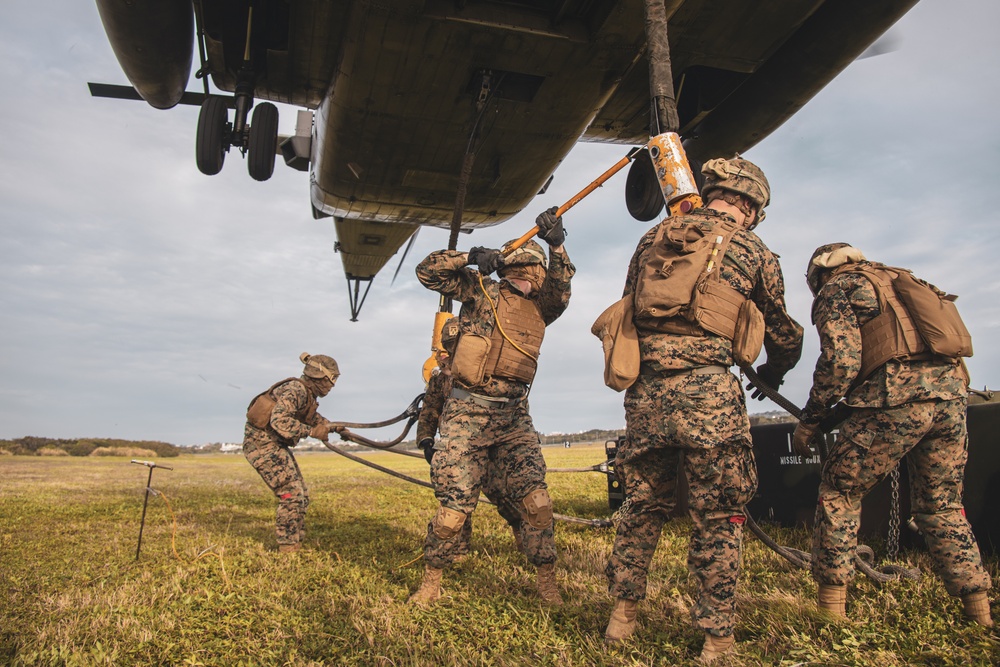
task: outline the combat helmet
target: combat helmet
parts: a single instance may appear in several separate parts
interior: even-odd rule
[[[547,264],[547,257],[540,244],[533,240],[529,240],[505,257],[503,265],[497,271],[498,276],[502,278],[515,278],[528,281],[532,286],[533,291],[537,293],[541,288],[546,276]],[[514,241],[509,241],[504,247],[509,247]]]
[[[505,269],[517,266],[536,265],[540,265],[545,269],[547,266],[547,257],[541,245],[535,241],[529,239],[525,243],[505,257],[503,265],[500,270],[501,272]],[[504,248],[508,247],[514,243],[513,239],[504,244]]]
[[[309,353],[303,352],[300,356],[300,360],[305,366],[303,373],[306,377],[318,379],[326,378],[335,384],[340,374],[338,364],[333,358],[325,355],[310,355]]]
[[[704,179],[701,195],[704,200],[708,202],[710,193],[715,190],[727,190],[744,196],[750,200],[756,208],[757,214],[753,224],[748,229],[752,229],[765,218],[764,208],[770,203],[770,189],[769,184],[761,169],[751,162],[737,156],[731,158],[717,158],[707,161],[701,169]]]
[[[817,248],[812,254],[807,267],[806,280],[812,294],[816,296],[822,287],[822,277],[825,270],[832,269],[847,263],[855,263],[867,260],[862,252],[847,243],[838,242],[823,245]]]

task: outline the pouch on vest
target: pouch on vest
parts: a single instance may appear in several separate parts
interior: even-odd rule
[[[639,273],[635,294],[635,320],[641,327],[653,330],[662,330],[661,322],[667,325],[667,333],[672,327],[663,318],[684,317],[690,322],[705,325],[694,317],[691,311],[696,310],[693,300],[698,298],[697,290],[704,288],[707,279],[720,266],[731,238],[739,229],[732,220],[721,220],[708,230],[703,229],[699,224],[681,220],[670,224],[662,223],[652,245],[646,262]],[[731,337],[733,318],[727,326],[729,333],[725,337]],[[739,304],[731,312],[734,319]],[[710,321],[709,330],[715,332]]]
[[[269,426],[270,418],[276,402],[270,395],[268,391],[257,396],[251,403],[247,411],[247,420],[250,424],[259,429],[264,429]]]
[[[248,407],[247,414],[247,421],[253,426],[259,429],[265,429],[269,427],[271,415],[276,404],[272,394],[275,388],[290,381],[298,381],[298,378],[287,378],[276,383],[253,399]]]
[[[942,296],[926,283],[916,278],[909,272],[900,271],[897,277],[892,281],[893,287],[906,308],[920,336],[934,354],[952,358],[961,357],[971,357],[973,353],[971,336],[963,322],[953,301],[954,297]]]
[[[471,387],[478,386],[483,382],[485,369],[491,345],[490,339],[484,336],[470,333],[463,333],[459,338],[452,360],[452,377],[465,385]]]
[[[623,391],[632,385],[639,375],[640,355],[638,337],[633,318],[634,310],[633,295],[629,294],[605,310],[592,325],[591,332],[602,341],[605,362],[604,379],[605,384],[616,391]]]
[[[759,355],[764,342],[765,326],[763,315],[752,300],[747,299],[740,308],[736,321],[733,343],[733,355],[735,363],[739,366],[750,366],[755,362]]]

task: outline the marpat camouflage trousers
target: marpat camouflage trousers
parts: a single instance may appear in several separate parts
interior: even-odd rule
[[[611,596],[639,601],[645,597],[648,570],[664,525],[675,508],[679,472],[682,468],[689,486],[688,509],[693,525],[688,554],[688,570],[697,585],[697,600],[690,613],[695,627],[718,636],[732,635],[735,622],[735,594],[739,572],[745,504],[752,498],[757,486],[757,475],[743,394],[736,377],[728,372],[710,375],[683,374],[656,376],[642,374],[628,391],[625,400],[627,440],[618,450],[614,465],[625,490],[627,508],[618,524],[613,553],[606,569]]]
[[[498,513],[512,529],[514,534],[519,538],[522,520],[516,505],[504,493],[504,481],[499,474],[495,464],[489,462],[486,466],[481,492],[495,506]],[[469,552],[473,529],[473,516],[469,515],[463,525],[460,537],[460,542],[457,548],[457,554],[463,555]]]
[[[492,476],[504,518],[513,525],[507,513],[517,511],[519,519],[523,499],[534,490],[547,488],[545,481],[546,465],[543,458],[538,437],[524,403],[514,408],[486,408],[467,400],[449,398],[444,407],[431,468],[431,477],[436,497],[442,506],[464,513],[467,523],[478,502],[479,495],[488,476]],[[523,551],[530,562],[536,566],[556,562],[553,521],[543,528],[532,527],[527,520],[518,520]],[[425,561],[432,567],[443,568],[451,564],[462,551],[463,532],[448,540],[436,536],[431,522],[428,527],[424,550]]]
[[[247,425],[243,447],[244,455],[278,499],[278,505],[276,513],[276,535],[279,546],[301,543],[304,538],[304,519],[309,502],[308,491],[297,463],[289,448],[280,445],[264,431]]]
[[[840,427],[840,433],[823,466],[812,546],[812,572],[815,580],[823,584],[846,585],[854,575],[853,553],[856,549],[862,498],[906,456],[910,483],[912,515],[924,537],[938,573],[950,595],[957,596],[990,589],[991,581],[982,564],[979,550],[963,509],[964,470],[967,458],[966,402],[964,398],[946,401],[924,401],[891,408],[856,409]]]

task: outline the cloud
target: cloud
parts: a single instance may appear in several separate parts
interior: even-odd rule
[[[8,133],[0,161],[0,311],[0,436],[155,438],[181,444],[241,440],[245,408],[251,397],[280,378],[299,374],[301,351],[334,355],[344,375],[320,410],[335,420],[376,421],[400,412],[422,388],[419,368],[428,355],[436,296],[417,284],[412,269],[423,255],[448,243],[446,230],[424,229],[391,287],[398,254],[374,282],[359,323],[349,323],[347,289],[331,222],[310,217],[307,175],[278,166],[272,181],[252,182],[239,155],[231,153],[220,175],[204,178],[194,166],[195,107],[159,112],[143,104],[89,98],[86,81],[124,82],[92,4],[59,3],[59,9],[21,1],[8,10],[0,30],[0,119]],[[968,361],[974,384],[1000,383],[1000,353],[989,345],[1000,336],[999,281],[993,268],[1000,245],[1000,229],[989,199],[1000,177],[1000,138],[994,118],[1000,97],[1000,50],[992,33],[1000,21],[1000,6],[987,0],[956,0],[950,3],[920,3],[892,29],[898,50],[854,63],[791,120],[747,154],[766,171],[775,196],[759,235],[782,257],[791,311],[807,328],[806,352],[782,389],[800,406],[807,395],[818,344],[808,321],[810,298],[801,274],[812,248],[833,240],[850,240],[878,260],[906,267],[962,298],[958,302],[976,340],[977,355]],[[630,219],[623,204],[622,173],[566,214],[567,248],[578,270],[570,309],[548,330],[531,403],[536,427],[547,432],[623,426],[622,396],[602,386],[600,343],[588,331],[596,316],[620,295],[628,260],[647,225]],[[460,238],[460,246],[497,245],[529,228],[540,210],[564,202],[624,154],[627,147],[580,144],[562,164],[550,189],[511,222]],[[292,132],[295,113],[282,106],[281,132]],[[759,402],[751,410],[776,409]]]

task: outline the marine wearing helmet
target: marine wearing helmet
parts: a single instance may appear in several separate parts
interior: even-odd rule
[[[736,156],[732,158],[716,158],[705,163],[701,171],[704,177],[704,185],[702,189],[702,198],[707,205],[714,199],[721,198],[739,208],[747,218],[746,228],[752,230],[765,218],[764,208],[770,203],[770,186],[761,169],[748,160]]]
[[[305,365],[302,378],[305,383],[320,397],[326,396],[336,383],[340,373],[337,362],[331,357],[324,355],[311,355],[305,352],[300,355],[300,360]]]
[[[563,246],[565,235],[557,209],[550,209],[537,217],[538,237],[549,245],[548,258],[540,245],[531,239],[516,249],[509,243],[505,251],[476,246],[467,253],[450,250],[434,251],[417,266],[416,273],[423,286],[463,305],[457,317],[443,325],[442,346],[451,356],[450,371],[453,384],[437,425],[441,437],[426,454],[431,461],[431,476],[440,506],[430,523],[424,547],[425,573],[419,589],[410,597],[411,604],[428,605],[441,598],[441,574],[458,556],[463,534],[481,493],[495,477],[499,508],[505,503],[512,511],[504,517],[516,527],[528,561],[537,567],[537,589],[542,600],[554,606],[563,603],[554,577],[556,555],[552,506],[544,478],[545,465],[525,397],[534,378],[546,326],[564,313],[570,298],[570,282],[575,270]]]

